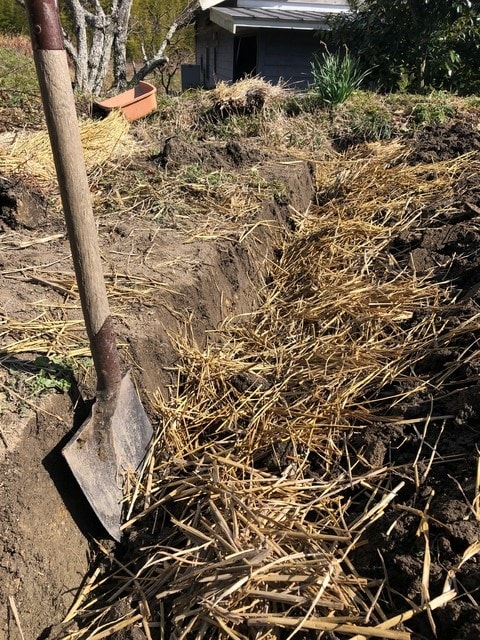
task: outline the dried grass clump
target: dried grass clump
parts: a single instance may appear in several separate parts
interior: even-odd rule
[[[390,598],[388,579],[369,581],[356,572],[352,552],[367,539],[376,522],[387,513],[404,485],[385,469],[372,467],[345,443],[343,436],[370,423],[404,421],[395,411],[395,403],[437,381],[416,376],[413,365],[421,354],[449,339],[436,324],[441,306],[449,303],[448,292],[398,263],[388,249],[391,238],[417,227],[422,208],[430,201],[429,186],[446,195],[455,176],[469,169],[471,157],[424,168],[391,169],[381,153],[375,153],[367,163],[346,163],[346,174],[334,182],[340,167],[334,160],[331,173],[323,170],[325,204],[297,216],[297,228],[287,238],[262,308],[248,317],[224,324],[215,343],[201,351],[187,338],[178,341],[183,361],[177,394],[172,400],[156,399],[162,426],[127,506],[126,534],[130,534],[131,557],[121,562],[112,557],[113,571],[103,578],[91,579],[66,620],[76,620],[81,626],[64,637],[98,639],[128,626],[139,625],[147,637],[242,639],[292,638],[299,630],[315,630],[320,638],[331,632],[356,640],[372,637],[406,640],[412,636],[401,624],[422,611],[430,612],[455,598],[454,580],[448,576],[443,594],[429,594],[429,544],[425,513],[415,509],[425,541],[425,558],[419,600],[397,616],[388,618],[381,605]],[[399,390],[387,415],[378,413],[377,397],[394,382]],[[332,197],[331,186],[337,187],[337,201]]]
[[[0,48],[11,49],[18,53],[29,57],[32,53],[31,39],[27,36],[19,34],[0,33]]]
[[[335,210],[340,209],[344,215],[349,217],[361,215],[359,207],[365,210],[365,215],[374,212],[374,217],[387,226],[392,215],[398,219],[406,207],[410,212],[414,209],[419,212],[429,204],[447,201],[454,196],[452,187],[453,181],[463,173],[479,166],[480,162],[476,154],[472,153],[448,161],[410,166],[402,162],[409,154],[399,142],[395,141],[388,144],[372,143],[362,146],[361,151],[345,156],[339,156],[331,162],[317,165],[317,182],[322,195],[322,205]]]
[[[45,130],[31,134],[20,135],[4,146],[0,146],[0,173],[6,177],[23,175],[28,177],[29,181],[33,179],[37,180],[40,186],[49,187],[55,180],[55,170],[48,133]],[[80,132],[84,153],[86,167],[89,172],[110,160],[131,155],[134,149],[134,141],[128,137],[129,124],[120,112],[111,112],[104,120],[88,120],[80,123]]]
[[[266,106],[287,96],[287,91],[281,84],[273,85],[258,77],[251,77],[236,82],[232,84],[228,84],[224,82],[219,82],[211,94],[212,109],[221,116],[226,116],[230,114],[250,114],[258,112]]]

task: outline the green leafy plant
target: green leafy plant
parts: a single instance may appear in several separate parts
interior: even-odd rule
[[[352,123],[352,128],[354,135],[367,141],[388,140],[394,135],[394,125],[391,117],[386,109],[371,107],[357,114]]]
[[[421,0],[393,2],[389,0],[358,0],[351,3],[352,13],[339,15],[333,22],[332,29],[324,35],[328,42],[345,42],[349,47],[351,52],[367,65],[372,65],[373,70],[371,78],[379,90],[386,92],[402,90],[423,94],[432,88],[453,91],[466,95],[477,93],[480,85],[480,74],[478,62],[478,53],[480,42],[480,3],[469,0]]]
[[[72,381],[72,365],[67,361],[55,356],[48,357],[46,356],[40,356],[34,360],[34,366],[36,370],[35,374],[30,377],[28,386],[32,395],[40,395],[45,392],[54,390],[63,393],[67,392],[70,388]]]
[[[349,97],[361,84],[370,71],[362,71],[357,60],[350,55],[346,47],[342,50],[335,53],[331,53],[327,50],[320,55],[316,54],[311,64],[313,80],[310,86],[311,91],[324,103],[332,107],[346,101]]]

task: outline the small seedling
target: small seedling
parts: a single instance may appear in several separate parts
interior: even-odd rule
[[[73,375],[71,363],[58,357],[54,356],[49,357],[45,356],[40,356],[33,362],[37,373],[29,378],[28,384],[32,394],[37,396],[47,391],[52,390],[63,393],[67,392],[70,388]]]

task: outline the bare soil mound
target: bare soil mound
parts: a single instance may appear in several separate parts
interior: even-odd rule
[[[410,263],[419,276],[428,275],[448,289],[452,304],[440,310],[435,323],[450,336],[434,349],[422,355],[414,369],[433,384],[392,408],[392,399],[403,392],[396,386],[382,391],[389,399],[379,407],[379,413],[409,420],[411,424],[401,425],[382,422],[372,425],[352,439],[354,446],[362,449],[368,462],[377,466],[393,464],[406,483],[398,497],[413,510],[395,511],[380,521],[373,536],[357,554],[358,566],[365,575],[389,580],[394,596],[392,606],[401,608],[403,602],[422,591],[422,571],[425,560],[425,548],[417,512],[428,513],[431,549],[430,586],[433,592],[441,592],[445,584],[445,569],[456,566],[466,548],[477,545],[480,539],[480,522],[478,516],[478,452],[480,405],[477,314],[480,300],[480,258],[478,251],[480,236],[480,197],[478,173],[468,170],[455,181],[451,197],[423,210],[417,227],[409,234],[395,237],[391,245],[392,255],[401,263]],[[414,137],[407,163],[431,163],[434,174],[435,163],[480,150],[480,130],[473,123],[456,122],[435,127],[426,127]],[[477,597],[464,596],[440,609],[435,615],[437,637],[472,639],[479,636],[480,618]],[[460,594],[470,594],[478,590],[478,558],[465,563],[456,576]],[[427,615],[421,614],[409,625],[416,638],[436,637]],[[432,458],[442,462],[415,471],[410,463],[418,458],[419,448],[431,452]],[[428,481],[419,489],[417,473],[428,473]],[[425,415],[431,416],[428,424],[422,432],[417,425]],[[462,324],[472,328],[465,333],[456,334]]]

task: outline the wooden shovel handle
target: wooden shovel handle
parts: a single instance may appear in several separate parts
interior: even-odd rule
[[[121,379],[121,369],[105,285],[98,242],[98,238],[91,200],[73,93],[59,16],[57,0],[26,0],[35,62],[55,165],[83,313],[97,375],[97,390],[108,394],[116,392]]]

